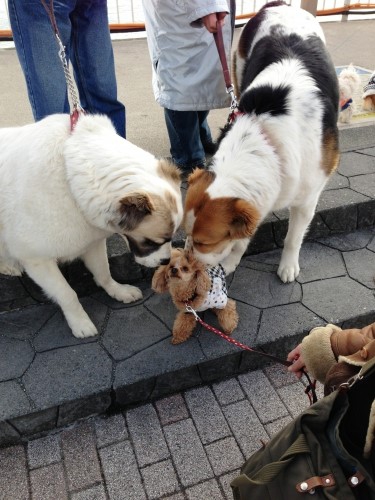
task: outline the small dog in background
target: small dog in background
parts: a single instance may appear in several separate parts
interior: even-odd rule
[[[361,85],[361,80],[355,68],[352,63],[348,67],[342,70],[338,77],[340,97],[339,106],[340,111],[339,116],[339,123],[350,123],[352,119],[353,113],[353,99],[356,93],[358,92]]]
[[[184,342],[191,336],[196,325],[196,319],[195,315],[186,311],[186,305],[190,306],[196,311],[204,311],[210,308],[216,315],[220,325],[226,334],[231,334],[238,324],[238,315],[235,301],[227,297],[225,274],[221,265],[209,268],[195,258],[192,252],[179,248],[173,248],[169,264],[160,266],[155,272],[152,281],[153,290],[159,293],[169,292],[175,305],[179,311],[173,325],[172,344],[178,344]]]

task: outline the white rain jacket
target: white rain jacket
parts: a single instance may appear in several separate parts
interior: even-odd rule
[[[161,106],[172,110],[183,111],[201,111],[230,106],[230,98],[226,92],[226,87],[222,68],[213,35],[209,33],[200,20],[205,15],[216,12],[228,12],[223,29],[223,36],[228,65],[230,70],[231,31],[231,21],[229,11],[229,2],[225,0],[143,0],[143,6],[148,44],[153,70],[153,76],[152,81],[155,99]]]

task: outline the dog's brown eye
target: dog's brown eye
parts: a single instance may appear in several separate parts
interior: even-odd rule
[[[186,273],[189,271],[189,268],[185,266],[183,268],[182,266],[182,271]]]

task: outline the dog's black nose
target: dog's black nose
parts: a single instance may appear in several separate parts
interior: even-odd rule
[[[166,259],[162,259],[160,262],[160,265],[168,265],[170,261],[170,258],[164,258]]]
[[[172,267],[174,268],[171,268],[171,272],[173,276],[174,275],[178,273],[178,269],[176,267]]]

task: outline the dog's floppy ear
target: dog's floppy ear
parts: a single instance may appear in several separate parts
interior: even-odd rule
[[[230,229],[229,228],[230,234],[233,239],[239,239],[251,237],[256,230],[261,216],[255,206],[244,200],[237,199],[233,201],[231,210]]]
[[[168,265],[161,265],[154,273],[151,285],[152,289],[158,293],[163,293],[167,291],[168,291],[167,271]]]
[[[150,197],[147,193],[139,192],[137,193],[131,193],[120,200],[120,205],[119,210],[121,218],[118,224],[123,230],[128,231],[135,229],[147,214],[148,216],[154,210],[154,206]]]

